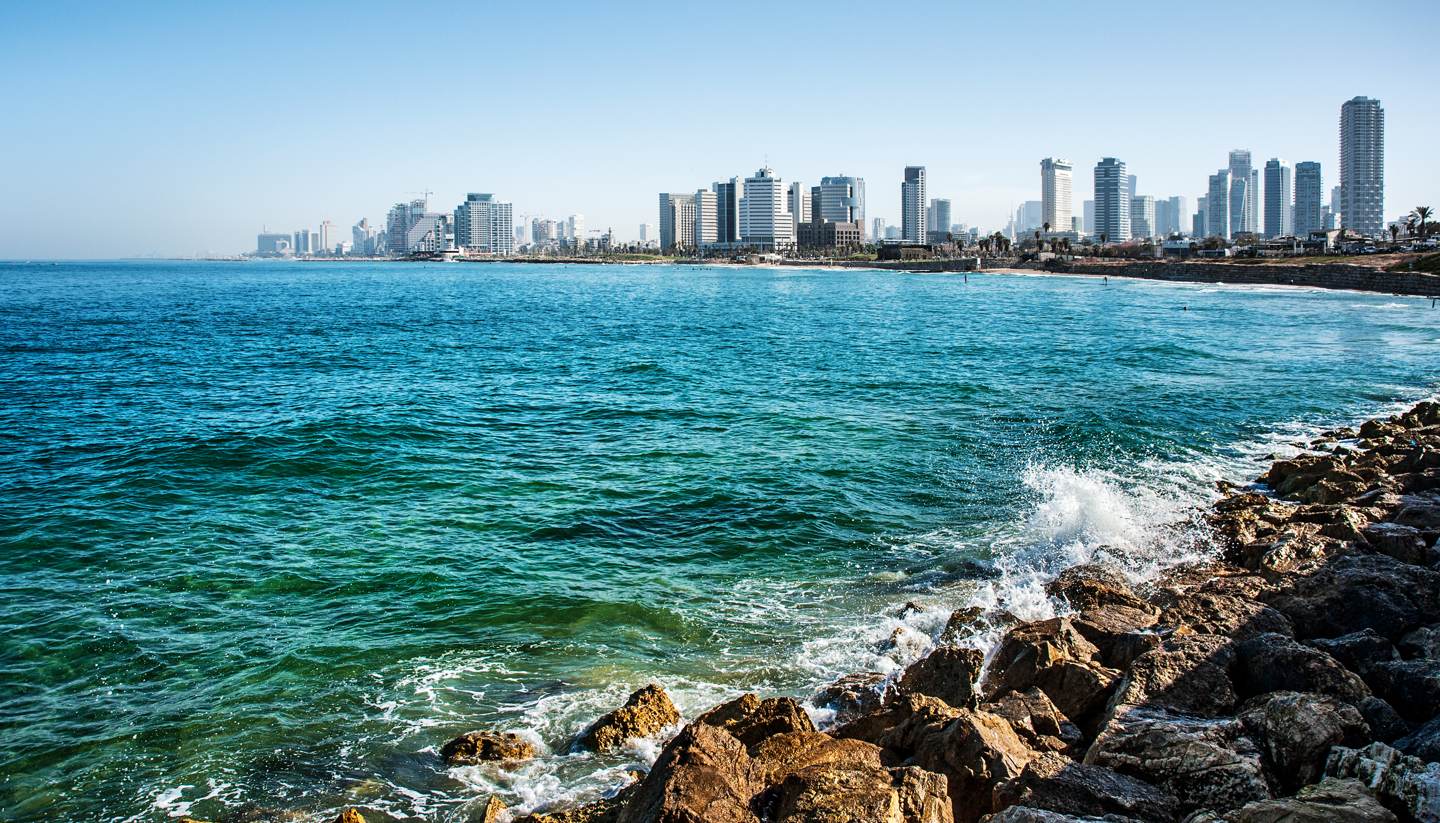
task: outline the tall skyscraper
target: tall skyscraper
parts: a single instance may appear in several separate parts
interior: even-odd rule
[[[1184,234],[1189,233],[1192,227],[1187,224],[1189,215],[1187,198],[1183,196],[1173,196],[1169,199],[1169,212],[1172,222],[1169,233]]]
[[[1138,184],[1137,175],[1127,175],[1127,187],[1128,197],[1132,199],[1137,196]]]
[[[1295,168],[1294,179],[1295,194],[1294,199],[1294,234],[1300,238],[1308,238],[1311,232],[1325,229],[1323,217],[1323,189],[1321,163],[1310,161],[1298,163]]]
[[[409,251],[408,242],[409,231],[426,214],[427,200],[418,199],[407,203],[397,203],[389,212],[386,225],[387,247],[391,253],[404,254]]]
[[[713,190],[699,189],[694,196],[694,225],[693,232],[695,245],[702,250],[709,245],[716,243],[718,238],[718,197]]]
[[[1092,234],[1096,231],[1095,227],[1096,223],[1095,212],[1095,201],[1092,199],[1086,199],[1082,203],[1084,228],[1084,232]]]
[[[1251,152],[1247,150],[1232,150],[1229,155],[1228,175],[1230,188],[1229,211],[1229,238],[1243,232],[1256,232],[1258,228],[1256,197],[1258,193],[1258,175],[1253,167]]]
[[[567,239],[578,245],[584,242],[586,233],[584,215],[580,214],[571,214],[566,221],[566,230],[565,232]]]
[[[1208,196],[1200,196],[1197,200],[1197,210],[1192,219],[1192,238],[1200,240],[1210,236],[1208,229],[1209,208],[1208,204],[1209,200]]]
[[[1384,111],[1377,99],[1359,96],[1342,104],[1340,120],[1340,177],[1341,199],[1340,210],[1343,226],[1369,236],[1381,236],[1384,232]]]
[[[839,223],[852,222],[865,226],[865,191],[863,178],[843,176],[822,177],[819,186],[812,190],[818,195],[818,199],[812,198],[812,217],[817,215],[822,221]]]
[[[739,200],[743,193],[743,187],[739,177],[733,177],[726,181],[714,182],[711,187],[716,196],[717,243],[736,243],[740,241],[739,216]]]
[[[812,204],[810,190],[802,183],[797,181],[792,183],[787,191],[786,206],[792,217],[792,237],[798,236],[798,227],[800,223],[806,223],[810,221]]]
[[[873,219],[872,238],[876,243],[885,239],[887,226],[884,218],[877,217]]]
[[[1232,216],[1230,212],[1231,194],[1231,183],[1228,169],[1222,169],[1210,176],[1207,197],[1208,204],[1207,227],[1208,235],[1225,239],[1229,239],[1232,223]]]
[[[693,194],[659,193],[659,228],[660,246],[663,251],[687,251],[694,248],[695,199]]]
[[[1024,201],[1017,209],[1015,219],[1015,229],[1017,233],[1029,234],[1043,226],[1043,201]]]
[[[513,213],[512,204],[496,200],[491,193],[469,193],[464,201],[454,211],[455,246],[472,253],[493,254],[512,254],[514,249]]]
[[[1156,205],[1153,196],[1146,195],[1142,196],[1131,197],[1130,213],[1131,229],[1130,235],[1134,238],[1150,238],[1156,236]]]
[[[1269,238],[1293,235],[1292,210],[1293,206],[1292,185],[1292,174],[1290,166],[1281,159],[1273,158],[1266,162],[1264,170],[1264,235]]]
[[[904,168],[901,192],[902,222],[901,239],[909,243],[924,244],[927,240],[926,209],[926,168],[922,166],[908,166]]]
[[[950,231],[951,221],[951,201],[947,199],[937,199],[930,200],[926,218],[927,222],[929,239],[934,242],[944,242],[944,235]]]
[[[1072,182],[1073,164],[1064,159],[1046,158],[1041,161],[1041,183],[1042,223],[1048,223],[1054,233],[1070,230],[1072,213]]]
[[[769,167],[762,167],[752,176],[745,179],[743,185],[743,195],[740,201],[740,231],[743,243],[763,248],[785,248],[794,244],[793,220],[786,206],[787,194],[782,180]]]
[[[653,228],[651,224],[645,223],[641,223],[638,227],[638,236],[639,242],[643,245],[647,243],[651,240],[651,236],[653,232]]]
[[[1106,242],[1124,242],[1131,237],[1130,196],[1130,185],[1124,162],[1112,157],[1105,157],[1094,168],[1095,224],[1091,234],[1098,236],[1104,235]]]

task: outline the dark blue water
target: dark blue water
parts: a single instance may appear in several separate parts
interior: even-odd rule
[[[892,668],[919,653],[952,606],[1000,600],[1026,614],[1047,610],[1037,586],[1058,567],[1104,553],[1140,574],[1189,550],[1184,518],[1217,479],[1246,480],[1270,451],[1310,430],[1433,394],[1440,369],[1440,314],[1421,301],[1386,296],[1015,276],[654,267],[149,263],[0,265],[0,652],[0,817],[22,820],[158,820],[187,813],[212,819],[252,803],[327,818],[341,805],[360,805],[371,818],[458,820],[493,791],[522,808],[613,787],[653,743],[612,758],[565,754],[567,737],[649,678],[665,683],[687,714],[742,688],[798,694],[847,670]],[[543,757],[515,770],[440,768],[433,748],[452,734],[485,725],[523,730],[543,745]],[[910,599],[925,610],[897,618],[893,608]]]

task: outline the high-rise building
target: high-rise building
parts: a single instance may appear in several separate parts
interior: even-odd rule
[[[565,233],[568,240],[578,246],[583,244],[585,237],[585,219],[583,214],[571,214],[566,221],[566,229]]]
[[[927,211],[926,219],[928,228],[927,242],[940,243],[946,242],[951,224],[951,201],[947,199],[931,199]]]
[[[843,176],[822,177],[819,186],[812,189],[812,217],[817,216],[825,222],[847,223],[852,222],[860,224],[863,228],[865,221],[865,191],[863,178]]]
[[[1189,212],[1187,198],[1183,196],[1173,196],[1168,199],[1169,205],[1169,213],[1171,220],[1171,225],[1168,230],[1168,234],[1188,234],[1192,227],[1187,225]]]
[[[1124,242],[1131,237],[1130,196],[1130,185],[1124,162],[1112,157],[1105,157],[1094,168],[1095,224],[1091,234],[1098,236],[1103,235],[1106,242]]]
[[[699,189],[694,196],[694,226],[693,231],[694,241],[698,249],[702,249],[717,242],[718,236],[717,208],[718,198],[713,190]]]
[[[257,235],[257,254],[261,256],[279,256],[294,254],[293,235],[265,232]]]
[[[1377,99],[1359,96],[1344,103],[1341,108],[1340,125],[1340,179],[1341,201],[1339,210],[1343,226],[1369,236],[1381,236],[1384,232],[1384,111]]]
[[[811,192],[803,183],[796,181],[791,184],[787,191],[786,206],[792,217],[792,237],[797,236],[799,224],[811,222]]]
[[[638,237],[639,241],[642,245],[646,244],[652,239],[653,229],[652,225],[647,223],[640,223],[638,229]]]
[[[418,199],[407,203],[397,203],[389,212],[386,225],[387,247],[391,253],[404,254],[408,252],[408,240],[409,230],[426,214],[427,200]]]
[[[319,233],[306,229],[294,231],[292,247],[296,255],[312,255],[323,253],[324,249],[320,246]]]
[[[467,252],[477,254],[511,254],[514,250],[514,233],[513,208],[511,203],[499,201],[491,193],[468,193],[465,200],[454,210],[454,230],[456,246]]]
[[[1046,158],[1041,161],[1041,181],[1042,223],[1049,223],[1052,232],[1062,232],[1071,228],[1072,206],[1072,182],[1073,164],[1064,159]]]
[[[318,247],[312,249],[312,253],[321,254],[329,254],[335,252],[336,239],[333,234],[333,225],[329,219],[322,221],[319,227]]]
[[[717,243],[738,243],[741,238],[739,226],[739,200],[743,193],[743,187],[738,177],[733,177],[726,181],[712,183],[712,190],[716,196]]]
[[[660,193],[659,198],[659,227],[660,247],[664,252],[694,250],[695,199],[693,194]]]
[[[1154,197],[1148,195],[1142,196],[1138,195],[1131,198],[1130,209],[1131,237],[1144,239],[1153,237],[1157,234],[1155,228],[1156,218],[1156,203]]]
[[[383,251],[380,240],[384,237],[370,225],[367,218],[363,218],[352,227],[352,254],[365,257],[374,256]]]
[[[407,233],[405,248],[406,253],[434,253],[452,249],[453,237],[450,216],[443,214],[427,212],[421,215]]]
[[[1043,202],[1038,201],[1024,201],[1017,209],[1015,217],[1015,231],[1019,234],[1029,234],[1042,227],[1043,219]]]
[[[927,242],[926,207],[926,168],[922,166],[908,166],[904,168],[901,190],[901,201],[902,215],[901,238],[904,242],[920,244]]]
[[[786,206],[787,194],[782,180],[768,167],[762,167],[752,176],[745,179],[739,207],[741,240],[747,245],[769,249],[785,248],[794,245],[794,222]]]
[[[1229,239],[1232,225],[1232,216],[1230,212],[1231,192],[1230,174],[1228,169],[1222,169],[1210,177],[1207,197],[1208,211],[1206,223],[1208,236],[1213,236],[1225,239]]]
[[[1083,201],[1082,207],[1084,230],[1087,233],[1094,233],[1096,220],[1095,215],[1095,202],[1092,198]]]
[[[884,218],[877,217],[872,220],[872,238],[877,242],[887,237],[887,225]]]
[[[1292,211],[1293,207],[1292,182],[1292,172],[1290,166],[1281,159],[1273,158],[1266,162],[1264,169],[1264,235],[1269,238],[1293,235]]]
[[[1308,161],[1298,163],[1295,168],[1294,177],[1294,234],[1301,238],[1308,238],[1311,232],[1319,231],[1325,229],[1323,210],[1323,185],[1321,163]]]
[[[1137,196],[1138,186],[1137,176],[1132,174],[1127,176],[1127,196],[1132,199]]]
[[[1208,196],[1200,196],[1197,200],[1197,210],[1192,219],[1192,237],[1198,240],[1209,236],[1208,225],[1208,204],[1209,200]]]
[[[1258,194],[1258,174],[1253,167],[1251,152],[1247,150],[1232,150],[1229,155],[1229,164],[1228,169],[1230,190],[1229,209],[1229,237],[1245,232],[1255,233],[1258,229],[1257,206],[1256,198]]]

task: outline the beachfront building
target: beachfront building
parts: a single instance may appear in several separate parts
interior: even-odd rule
[[[715,244],[718,239],[718,221],[717,217],[718,205],[718,197],[713,190],[699,189],[694,196],[694,226],[693,230],[694,242],[697,248],[702,249]]]
[[[365,257],[374,256],[384,251],[383,235],[370,225],[367,218],[363,218],[352,227],[352,235],[351,254]]]
[[[741,241],[747,246],[768,250],[788,248],[794,245],[794,222],[787,208],[788,194],[781,179],[768,167],[762,167],[752,176],[745,179],[739,209]]]
[[[485,254],[506,255],[514,253],[513,208],[511,203],[499,201],[491,193],[468,193],[465,200],[454,210],[454,230],[456,247],[469,254]]]
[[[739,220],[739,200],[744,190],[739,177],[733,177],[726,181],[713,182],[711,189],[716,195],[717,242],[725,244],[738,243],[740,239]]]
[[[689,251],[694,249],[695,198],[693,194],[660,193],[659,198],[659,233],[661,250],[667,252]]]
[[[1229,169],[1222,169],[1209,177],[1208,196],[1207,235],[1226,239],[1230,238],[1231,221],[1230,206],[1231,202],[1230,191]]]
[[[951,201],[947,199],[931,199],[927,210],[928,242],[935,243],[942,243],[947,241],[951,223]]]
[[[1092,199],[1083,200],[1082,208],[1083,222],[1083,230],[1087,233],[1093,233],[1095,225],[1095,201]]]
[[[1017,235],[1029,234],[1042,227],[1043,219],[1043,201],[1024,201],[1017,209],[1014,221],[1014,230]]]
[[[1342,226],[1369,236],[1381,236],[1384,232],[1384,111],[1377,99],[1359,96],[1344,103],[1341,108],[1340,125],[1340,202],[1338,211],[1342,216]]]
[[[320,254],[328,254],[336,251],[335,247],[337,243],[333,233],[333,225],[330,220],[322,220],[319,228],[318,239],[312,242],[313,247],[314,245],[313,253]]]
[[[864,243],[864,232],[861,224],[853,221],[830,221],[820,219],[819,215],[812,211],[812,219],[808,222],[800,224],[796,242],[800,248],[811,249],[827,249],[851,247],[858,247]]]
[[[1264,170],[1264,237],[1271,238],[1293,235],[1293,215],[1292,172],[1290,167],[1283,159],[1273,158],[1266,162]]]
[[[1131,237],[1142,239],[1156,237],[1156,204],[1153,196],[1137,196],[1131,198],[1130,205]]]
[[[1170,223],[1164,236],[1172,234],[1187,234],[1190,228],[1188,218],[1189,214],[1187,197],[1182,196],[1173,196],[1168,199],[1168,212]]]
[[[908,166],[904,168],[901,190],[901,201],[902,215],[901,238],[903,242],[921,244],[927,242],[926,205],[926,168],[922,166]]]
[[[1071,228],[1072,206],[1072,186],[1073,164],[1066,160],[1053,158],[1046,158],[1041,161],[1041,223],[1049,224],[1051,232],[1064,232]]]
[[[884,218],[877,217],[872,220],[872,229],[871,238],[877,242],[887,237],[887,224]]]
[[[408,243],[409,230],[426,214],[427,200],[418,199],[405,203],[398,203],[389,210],[386,225],[386,246],[391,253],[404,254],[409,250]]]
[[[817,216],[823,221],[841,223],[857,223],[863,228],[865,224],[865,187],[863,178],[842,175],[822,177],[819,186],[812,188],[812,216]]]
[[[1229,200],[1229,237],[1246,232],[1255,233],[1258,228],[1255,198],[1258,187],[1258,176],[1253,167],[1251,151],[1247,150],[1232,150],[1229,154],[1228,174],[1230,187]]]
[[[1112,157],[1105,157],[1094,167],[1095,223],[1092,234],[1098,237],[1103,235],[1106,242],[1116,243],[1128,240],[1131,235],[1130,206],[1130,185],[1124,162]]]
[[[412,254],[421,253],[436,253],[454,249],[451,216],[437,213],[424,213],[407,232],[405,251]]]
[[[787,191],[787,210],[791,213],[794,235],[798,235],[799,224],[811,222],[812,194],[801,182],[797,181],[791,184]]]
[[[1197,210],[1193,216],[1192,221],[1192,229],[1191,236],[1196,239],[1203,239],[1209,236],[1208,225],[1208,196],[1200,196],[1197,200]]]
[[[294,231],[292,247],[296,255],[312,255],[317,253],[317,248],[321,248],[319,242],[319,233],[306,229]]]
[[[294,254],[294,238],[289,234],[265,232],[257,235],[257,256],[279,256]]]
[[[1321,164],[1312,160],[1296,164],[1294,175],[1294,234],[1300,238],[1308,238],[1312,232],[1326,229],[1323,204],[1324,194]]]

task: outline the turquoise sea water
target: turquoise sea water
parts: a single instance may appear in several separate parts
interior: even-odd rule
[[[213,820],[254,806],[296,810],[317,821],[359,804],[371,818],[461,820],[493,791],[522,808],[603,793],[654,752],[650,744],[611,758],[568,753],[567,738],[649,679],[664,683],[687,715],[739,690],[801,694],[849,670],[889,670],[920,653],[951,607],[999,601],[1028,616],[1048,612],[1037,587],[1061,566],[1103,554],[1142,575],[1189,552],[1187,509],[1209,498],[1215,480],[1252,478],[1266,455],[1309,432],[1434,394],[1440,369],[1440,314],[1425,301],[1376,295],[1017,276],[660,267],[130,263],[0,265],[0,818],[20,820],[160,820],[186,813]],[[517,770],[441,768],[434,748],[454,733],[492,725],[532,734],[545,754]]]

